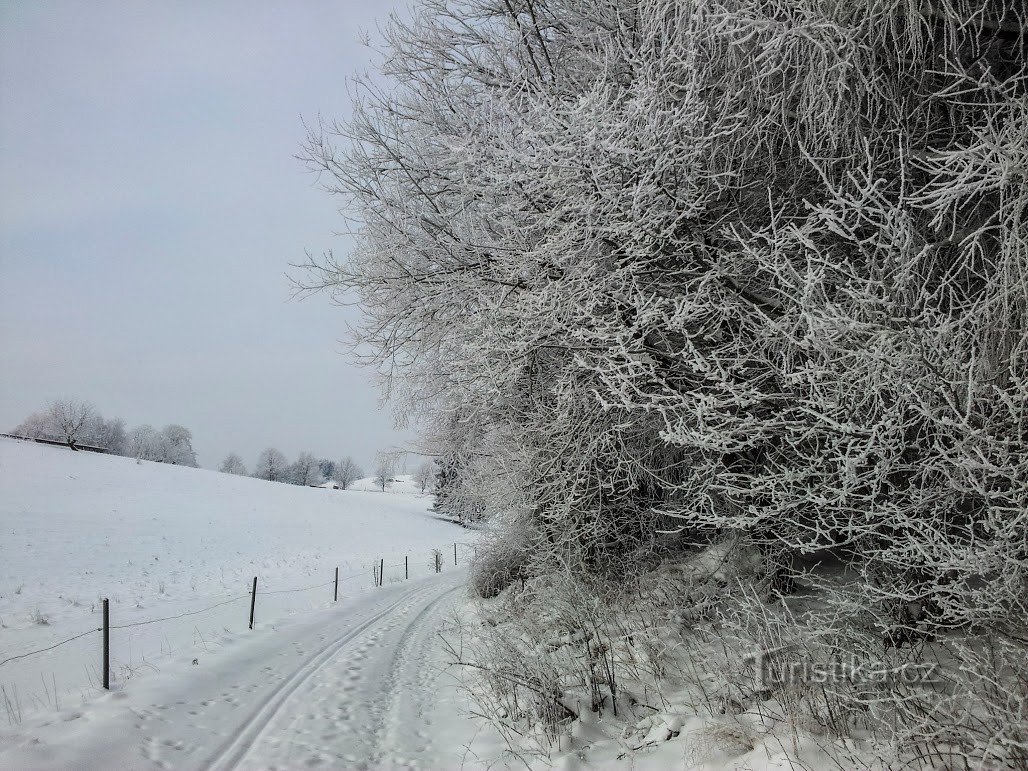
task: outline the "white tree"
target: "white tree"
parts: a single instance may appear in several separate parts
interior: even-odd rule
[[[268,448],[262,451],[258,457],[253,473],[254,477],[270,481],[286,481],[288,470],[288,462],[284,454],[275,448]]]
[[[336,475],[336,462],[326,459],[319,459],[318,464],[320,473],[323,480],[334,480]]]
[[[109,454],[118,455],[126,455],[128,451],[128,438],[124,419],[114,418],[107,420],[98,415],[89,431],[90,443],[106,449]]]
[[[435,473],[434,465],[430,462],[424,462],[417,467],[414,476],[414,482],[420,489],[420,491],[423,495],[432,484]]]
[[[225,473],[239,475],[246,475],[247,471],[241,457],[235,453],[230,453],[224,460],[219,468],[220,472]]]
[[[53,401],[47,408],[48,421],[56,437],[65,442],[75,451],[78,443],[88,443],[91,438],[90,429],[94,428],[99,417],[94,407],[90,403],[67,399],[61,399]]]
[[[57,440],[58,438],[57,430],[48,411],[34,412],[13,429],[12,433],[18,436],[34,438]]]
[[[303,486],[318,485],[323,481],[320,470],[319,460],[310,452],[301,452],[295,462],[290,465],[287,475],[289,481],[293,484]]]
[[[363,477],[364,472],[349,455],[347,457],[335,464],[333,478],[339,485],[344,490],[348,488],[352,483]]]
[[[143,424],[134,428],[129,432],[128,441],[128,453],[130,457],[134,457],[140,460],[163,462],[164,456],[164,447],[161,435],[150,424]]]
[[[161,444],[162,462],[177,465],[197,467],[196,455],[191,445],[192,435],[190,431],[181,425],[170,424],[161,431]]]
[[[380,452],[376,457],[376,461],[374,477],[374,483],[384,492],[393,480],[395,465],[395,455],[385,452]]]

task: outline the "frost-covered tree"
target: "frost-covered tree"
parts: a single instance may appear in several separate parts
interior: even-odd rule
[[[262,451],[258,457],[253,473],[254,477],[270,481],[286,481],[288,472],[288,462],[283,453],[275,448],[268,448]]]
[[[119,455],[128,455],[128,438],[125,421],[120,418],[105,419],[98,414],[89,431],[89,443],[106,449],[108,454]]]
[[[24,437],[57,440],[57,432],[47,411],[33,413],[12,430],[13,435]]]
[[[414,474],[414,482],[419,488],[423,495],[431,485],[435,474],[434,465],[430,462],[426,462],[419,465]]]
[[[163,440],[160,433],[149,424],[143,424],[132,429],[128,436],[128,456],[143,460],[163,462],[164,456]]]
[[[391,25],[383,81],[366,80],[351,122],[312,133],[306,155],[329,188],[352,204],[361,238],[349,258],[315,263],[307,285],[357,297],[366,314],[357,338],[370,363],[381,368],[399,405],[441,425],[456,416],[482,429],[489,451],[469,455],[469,470],[508,494],[561,561],[594,571],[651,540],[655,529],[683,528],[686,535],[738,532],[762,545],[808,551],[841,544],[865,579],[869,605],[932,601],[939,619],[997,623],[1016,614],[1028,573],[1028,431],[1028,259],[1024,7],[1022,2],[753,2],[537,0],[424,0],[422,13]]]
[[[91,404],[71,399],[60,399],[52,402],[42,411],[34,413],[27,418],[12,431],[15,435],[66,442],[73,450],[80,444],[105,447],[109,438],[107,433],[108,425]],[[111,428],[120,426],[123,437],[124,423],[117,420],[117,425]]]
[[[501,473],[489,463],[489,456],[484,451],[484,439],[485,429],[481,423],[460,412],[442,412],[442,414],[429,431],[427,439],[434,452],[434,499],[433,510],[461,522],[474,521],[483,518],[487,508],[486,501],[488,491],[496,487],[495,478]],[[502,494],[501,508],[510,504],[509,491],[505,489]]]
[[[78,449],[76,444],[80,443],[89,444],[90,429],[95,428],[96,422],[99,417],[94,406],[90,403],[68,399],[59,399],[51,403],[47,409],[47,415],[51,426],[56,436],[74,450]]]
[[[161,445],[161,461],[170,464],[193,467],[197,467],[196,454],[191,445],[192,435],[188,429],[180,425],[171,424],[163,428],[160,435]]]
[[[223,461],[219,469],[223,473],[239,475],[247,475],[247,471],[241,457],[235,453],[230,453]]]
[[[288,467],[287,478],[292,484],[303,486],[319,485],[323,480],[318,459],[310,452],[301,452],[295,462]]]
[[[327,459],[318,459],[318,465],[319,471],[323,480],[334,480],[336,464],[335,462]]]
[[[392,483],[395,470],[396,458],[392,453],[380,452],[376,457],[374,477],[374,483],[384,492],[388,486]]]
[[[332,478],[345,490],[354,482],[363,477],[364,472],[349,455],[342,460],[335,464],[334,474]]]

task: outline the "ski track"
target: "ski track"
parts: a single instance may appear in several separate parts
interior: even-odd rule
[[[273,630],[201,670],[191,667],[132,681],[122,689],[98,700],[93,709],[66,714],[35,727],[17,746],[5,748],[0,741],[0,769],[41,769],[65,766],[72,747],[77,769],[270,769],[322,768],[379,769],[459,768],[462,764],[461,738],[446,733],[460,719],[438,634],[445,619],[445,608],[466,579],[462,571],[408,585],[390,585],[346,606],[317,614],[294,626]]]
[[[412,658],[400,654],[411,648],[409,641],[422,630],[425,618],[459,586],[449,586],[440,595],[438,586],[431,586],[406,595],[349,633],[329,644],[298,669],[274,691],[205,767],[213,771],[225,771],[238,768],[279,768],[268,760],[277,758],[285,747],[284,767],[291,768],[298,764],[293,752],[298,748],[307,756],[298,761],[305,767],[336,766],[341,761],[357,769],[382,767],[382,719],[411,700],[424,698],[424,691],[414,688],[398,691],[396,685],[419,685],[423,683],[396,683],[396,671],[398,667],[411,668]],[[365,679],[363,673],[372,651],[382,652],[381,639],[401,625],[404,630],[396,645],[384,649],[386,655],[372,662],[386,665],[384,681],[379,680],[371,692],[356,693],[355,684]],[[342,748],[333,745],[349,733],[347,723],[353,719],[355,712],[364,712],[359,717],[370,718],[370,725],[361,726],[350,739],[372,738],[364,753],[356,753],[347,741]],[[434,598],[409,621],[404,615],[428,593]],[[328,724],[313,741],[293,738],[320,733],[305,723]],[[415,760],[404,767],[416,768]]]

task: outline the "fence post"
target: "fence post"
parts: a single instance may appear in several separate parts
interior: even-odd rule
[[[379,574],[379,586],[384,586],[384,558],[380,559]]]
[[[454,543],[454,561],[455,567],[458,563],[457,562],[457,543]]]
[[[339,568],[337,567],[335,568],[334,591],[334,602],[338,600],[338,594],[339,572]]]
[[[102,664],[103,688],[110,691],[110,630],[109,607],[109,600],[104,598],[102,604],[103,626],[103,660]]]
[[[405,555],[405,580],[409,580],[409,574],[408,557],[409,556]]]
[[[251,602],[249,620],[249,629],[253,630],[254,622],[254,618],[257,583],[257,576],[254,576],[251,597]]]

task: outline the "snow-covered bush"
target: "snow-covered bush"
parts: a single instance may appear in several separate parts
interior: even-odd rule
[[[473,591],[478,597],[487,598],[495,597],[514,582],[529,577],[529,564],[540,546],[531,533],[521,529],[508,528],[490,538],[484,539],[477,548],[470,570],[470,585]]]
[[[875,617],[867,638],[902,645],[919,636],[972,627],[1003,635],[1028,585],[1028,179],[1025,4],[1011,0],[917,4],[902,0],[652,0],[423,0],[419,13],[390,27],[383,71],[393,86],[365,81],[350,125],[325,125],[311,135],[307,156],[330,190],[347,197],[357,215],[358,246],[346,260],[315,263],[306,285],[359,301],[366,313],[357,341],[386,375],[400,404],[441,423],[453,419],[486,440],[462,457],[462,478],[500,476],[483,511],[494,511],[504,489],[540,537],[531,570],[548,576],[562,570],[628,584],[658,531],[676,530],[697,543],[741,533],[767,564],[765,600],[780,590],[789,559],[831,549],[844,557],[862,607]]]
[[[1028,394],[1024,156],[1028,149],[1020,4],[958,2],[921,12],[900,0],[878,0],[871,9],[829,2],[637,2],[426,0],[412,21],[392,24],[384,70],[396,86],[391,92],[366,82],[352,123],[312,133],[307,156],[330,190],[351,198],[359,215],[360,244],[347,261],[315,264],[308,286],[355,294],[368,314],[358,336],[368,356],[391,374],[394,395],[417,412],[460,411],[461,423],[503,438],[488,446],[489,464],[532,481],[522,491],[549,541],[588,568],[644,543],[655,528],[732,529],[803,551],[848,543],[879,603],[934,600],[944,623],[1001,618],[1026,579],[1023,544],[1028,508],[1024,416]],[[351,142],[344,156],[332,143],[335,135]]]

